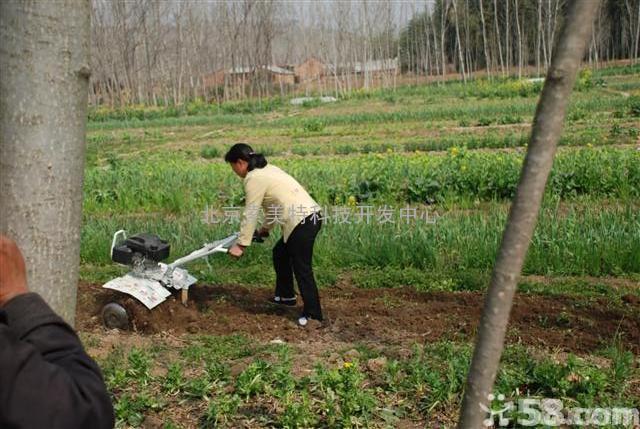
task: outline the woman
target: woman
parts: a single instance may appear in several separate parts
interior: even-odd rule
[[[246,247],[250,245],[256,228],[258,213],[262,206],[265,219],[257,233],[260,237],[266,237],[277,222],[282,225],[282,236],[273,248],[273,264],[276,274],[275,295],[271,302],[281,305],[295,306],[296,298],[293,282],[295,276],[304,304],[303,312],[297,321],[300,326],[307,326],[310,320],[322,321],[323,317],[317,287],[312,268],[313,245],[321,226],[319,206],[296,180],[278,167],[268,164],[264,156],[255,153],[248,144],[238,143],[231,147],[225,158],[235,173],[243,179],[246,198],[245,208],[237,242],[229,251],[230,255],[237,258],[242,256]]]

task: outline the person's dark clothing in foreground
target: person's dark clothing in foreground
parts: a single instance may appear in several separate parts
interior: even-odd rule
[[[99,368],[85,352],[79,339],[72,328],[56,315],[40,296],[27,290],[23,257],[14,242],[0,235],[0,429],[105,429],[114,427],[113,407]]]
[[[54,313],[38,294],[30,293],[16,296],[0,310],[0,428],[6,429],[21,428],[47,429],[100,428],[112,428],[114,424],[113,408],[98,367],[86,353],[73,330],[58,316]]]

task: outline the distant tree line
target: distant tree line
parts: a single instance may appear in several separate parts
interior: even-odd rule
[[[215,2],[136,0],[92,0],[92,70],[89,103],[119,106],[131,104],[174,105],[194,100],[221,101],[233,99],[270,97],[298,92],[338,95],[361,87],[392,87],[410,78],[445,79],[453,73],[465,80],[479,73],[491,76],[542,74],[548,66],[566,11],[566,0],[446,0],[403,2],[388,0],[362,0],[326,2],[290,2],[282,0],[223,0]],[[596,66],[604,61],[638,58],[640,34],[640,0],[605,0],[596,20],[586,59]],[[272,79],[264,73],[249,73],[270,66],[288,70],[310,58],[315,58],[325,66],[321,77],[302,86]],[[369,65],[397,58],[398,69],[375,70]],[[243,71],[242,79],[229,79],[230,71]]]
[[[453,71],[460,73],[463,79],[472,72],[484,69],[488,75],[497,74],[504,75],[529,73],[532,66],[538,75],[547,69],[567,10],[567,0],[437,0],[433,9],[416,15],[401,32],[399,39],[402,71],[432,75],[443,74]],[[586,60],[592,63],[622,59],[637,59],[639,51],[640,27],[640,0],[605,0],[596,18]]]

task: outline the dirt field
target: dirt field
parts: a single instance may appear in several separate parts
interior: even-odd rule
[[[98,285],[82,284],[79,290],[77,324],[80,331],[98,334],[105,331],[99,318],[100,310],[105,303],[115,300],[125,305],[133,315],[132,329],[143,335],[165,332],[175,335],[190,333],[202,333],[218,335],[241,333],[261,341],[281,340],[290,343],[314,341],[337,343],[361,343],[396,345],[451,339],[464,340],[472,339],[482,308],[482,294],[473,292],[446,292],[420,293],[408,288],[365,290],[343,285],[321,291],[324,309],[329,321],[327,326],[312,330],[299,329],[295,323],[300,308],[282,308],[268,303],[270,290],[263,288],[250,288],[238,285],[200,286],[191,289],[189,307],[182,306],[178,300],[171,298],[151,312],[133,300],[103,289]],[[640,353],[640,303],[635,296],[628,296],[617,302],[600,298],[594,299],[565,296],[520,295],[516,296],[508,334],[509,344],[519,343],[560,351],[588,354],[610,343],[616,334],[636,354]]]

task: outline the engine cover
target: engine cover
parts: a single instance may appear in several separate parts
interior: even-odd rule
[[[159,262],[169,257],[170,251],[170,246],[168,242],[160,238],[156,235],[147,233],[142,233],[127,238],[114,246],[111,259],[115,262],[128,265],[132,264],[134,254],[139,254],[148,260]]]

